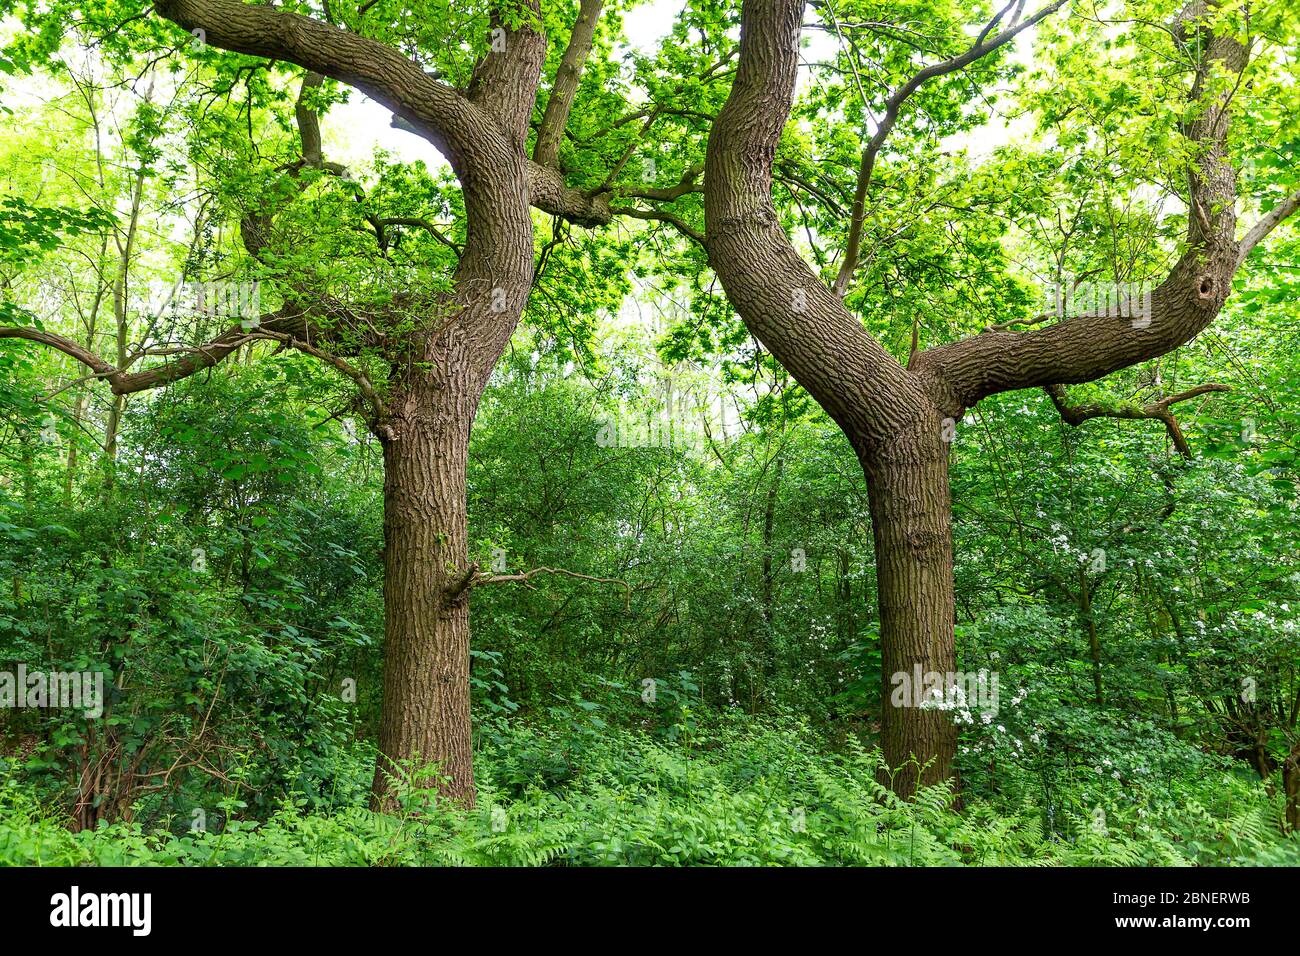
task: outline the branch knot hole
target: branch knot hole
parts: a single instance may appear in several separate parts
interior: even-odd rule
[[[907,531],[907,540],[910,547],[916,555],[922,555],[929,554],[938,545],[940,535],[931,529],[917,528]]]

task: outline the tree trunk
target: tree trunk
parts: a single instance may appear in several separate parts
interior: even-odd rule
[[[936,673],[945,676],[955,671],[953,547],[947,449],[937,415],[902,432],[890,443],[861,456],[868,485],[873,528],[880,616],[883,694],[881,745],[885,761],[894,775],[890,789],[904,797],[913,794],[919,781],[923,787],[949,778],[958,739],[951,712],[921,707],[922,688],[915,686],[914,675]],[[899,674],[908,682],[912,692],[899,707],[892,692]]]
[[[64,506],[70,508],[73,503],[75,480],[78,463],[78,440],[75,428],[79,428],[85,413],[86,403],[86,395],[83,390],[79,390],[75,399],[71,416],[74,430],[68,444],[64,481]]]
[[[1285,796],[1285,816],[1288,832],[1295,833],[1300,833],[1300,743],[1297,743],[1283,763],[1283,788]]]
[[[103,482],[105,491],[111,491],[115,485],[118,450],[118,439],[125,410],[126,399],[124,395],[114,395],[107,419],[103,449]]]
[[[469,678],[469,603],[465,594],[453,601],[444,597],[448,584],[469,565],[465,481],[468,442],[477,390],[421,383],[408,392],[381,437],[384,451],[384,598],[385,604],[384,699],[379,734],[380,757],[373,784],[374,808],[389,811],[395,807],[394,782],[409,780],[409,760],[416,770],[436,762],[438,775],[410,780],[415,787],[436,787],[443,796],[470,807],[476,796],[472,765]]]
[[[119,264],[112,295],[116,336],[116,368],[127,368],[130,324],[129,291],[135,244],[142,205],[146,172],[143,166],[136,172],[131,197],[131,210],[125,238],[118,238]],[[115,393],[108,418],[104,447],[104,486],[106,491],[111,491],[115,485],[119,434],[126,403],[126,395]]]
[[[798,70],[803,3],[798,0],[743,4],[739,68],[728,101],[713,124],[707,149],[705,208],[710,262],[747,327],[829,414],[853,444],[866,474],[873,520],[881,614],[882,667],[886,687],[895,673],[953,671],[954,596],[947,456],[941,408],[953,404],[939,384],[905,370],[811,270],[788,240],[772,202],[772,162],[789,111]],[[910,707],[892,708],[886,693],[882,710],[882,749],[889,767],[898,771],[890,786],[902,796],[949,775],[955,751],[956,731],[948,712]],[[906,768],[913,754],[927,767],[923,775]]]
[[[774,618],[775,590],[773,559],[773,544],[776,500],[785,461],[779,457],[775,463],[774,474],[766,496],[763,529],[762,590],[762,615],[768,630],[769,662],[773,657],[771,650],[772,635],[771,631]]]
[[[1081,566],[1079,570],[1080,592],[1080,613],[1087,630],[1094,688],[1094,702],[1099,707],[1104,706],[1101,649],[1093,605],[1093,596],[1088,580],[1086,566]]]

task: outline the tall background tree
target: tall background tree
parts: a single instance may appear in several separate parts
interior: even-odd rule
[[[705,176],[710,259],[737,309],[755,333],[844,429],[861,459],[871,497],[880,603],[883,675],[955,672],[953,567],[948,457],[957,422],[982,399],[999,392],[1088,382],[1167,353],[1189,341],[1213,321],[1229,295],[1233,276],[1255,246],[1300,205],[1300,192],[1287,197],[1238,237],[1237,173],[1228,143],[1235,96],[1249,86],[1250,50],[1267,40],[1254,31],[1248,11],[1193,3],[1156,34],[1166,42],[1165,55],[1184,65],[1189,81],[1187,110],[1179,126],[1187,158],[1187,234],[1176,261],[1143,305],[1135,293],[1030,330],[1014,330],[1000,323],[969,339],[921,350],[915,341],[905,365],[889,354],[842,302],[858,263],[867,195],[876,158],[910,95],[929,80],[956,72],[994,51],[1065,4],[1055,2],[1027,15],[1024,3],[1009,3],[982,27],[966,51],[923,68],[889,95],[875,131],[863,150],[847,245],[835,280],[828,289],[805,263],[786,235],[772,204],[773,164],[794,94],[805,3],[744,4],[738,72],[727,106],[713,124]],[[895,780],[900,792],[950,776],[957,731],[943,712],[911,700],[907,706],[883,708],[882,745],[889,767],[901,770],[912,760],[924,770],[908,769]],[[1163,399],[1163,409],[1201,393],[1195,390]]]
[[[257,341],[270,340],[318,357],[355,384],[364,420],[385,450],[385,715],[380,728],[382,759],[375,776],[376,800],[383,800],[391,774],[415,760],[437,764],[446,795],[474,803],[469,710],[469,592],[479,581],[468,554],[465,506],[466,450],[473,416],[489,376],[519,320],[534,278],[533,192],[547,204],[591,203],[562,189],[556,169],[530,162],[525,147],[547,49],[537,4],[497,5],[467,12],[463,22],[479,26],[474,44],[451,52],[443,66],[460,80],[460,90],[393,46],[404,27],[392,20],[362,33],[302,14],[259,6],[222,2],[159,4],[156,12],[191,32],[190,49],[203,55],[210,45],[262,60],[237,64],[234,70],[263,70],[267,59],[295,63],[307,71],[295,109],[302,154],[279,172],[277,188],[241,216],[239,227],[245,249],[281,295],[280,308],[247,318],[209,341],[181,350],[151,342],[134,356],[127,352],[125,266],[113,286],[113,302],[121,306],[116,361],[107,360],[78,342],[34,326],[6,326],[0,335],[38,341],[78,360],[115,395],[107,448],[111,459],[124,396],[178,381],[206,369]],[[458,242],[423,217],[364,214],[383,258],[400,228],[422,228],[441,245],[423,260],[370,283],[372,297],[341,297],[303,269],[302,258],[285,255],[291,240],[276,234],[277,205],[303,187],[312,173],[340,175],[346,171],[323,158],[315,97],[327,76],[368,93],[394,111],[395,120],[430,140],[446,158],[460,185]],[[567,122],[576,70],[564,68],[537,152],[545,160]],[[571,46],[590,49],[596,17],[583,14],[577,20]],[[60,11],[32,12],[32,25],[58,36]],[[137,201],[118,250],[129,264],[139,212]],[[114,24],[120,10],[94,10],[94,18],[107,36],[135,17]],[[129,366],[152,352],[168,355],[167,362],[134,373]],[[350,12],[360,27],[369,6]],[[152,29],[144,39],[176,42]]]

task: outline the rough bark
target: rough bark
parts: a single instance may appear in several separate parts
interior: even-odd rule
[[[890,356],[803,261],[780,226],[771,197],[772,165],[777,143],[789,113],[797,71],[803,0],[779,0],[767,4],[746,3],[743,10],[739,69],[731,94],[714,124],[707,149],[705,206],[710,262],[746,325],[845,431],[858,454],[869,489],[881,601],[882,698],[886,703],[892,674],[952,670],[954,614],[951,523],[943,416],[921,381]],[[883,706],[881,745],[898,793],[911,793],[918,775],[905,769],[914,759],[927,767],[923,783],[948,777],[956,747],[955,726],[941,712],[910,706],[894,708]]]
[[[1200,111],[1183,131],[1190,144],[1200,152],[1189,175],[1189,226],[1185,250],[1164,281],[1152,291],[1149,314],[1139,316],[1131,303],[1115,309],[1080,315],[1030,332],[993,331],[921,353],[910,365],[942,395],[950,414],[956,415],[989,395],[1011,390],[1088,382],[1165,354],[1193,339],[1217,317],[1231,290],[1231,278],[1250,247],[1267,233],[1262,221],[1243,241],[1236,240],[1236,171],[1228,156],[1231,92],[1221,94],[1201,104],[1212,71],[1241,72],[1248,54],[1236,38],[1212,34],[1196,20],[1207,8],[1200,1],[1190,4],[1173,29],[1183,43],[1195,46],[1195,79],[1190,96]]]
[[[454,569],[466,565],[468,546],[465,487],[466,454],[473,411],[469,390],[444,388],[432,383],[420,383],[398,403],[399,410],[384,425],[384,600],[385,604],[384,699],[379,732],[380,758],[373,787],[377,808],[393,809],[393,779],[423,787],[437,785],[443,795],[469,806],[475,800],[470,729],[469,672],[469,602],[444,600],[444,592]],[[407,777],[429,763],[438,765],[433,780]]]
[[[0,328],[0,337],[21,338],[55,348],[83,363],[119,397],[168,384],[216,365],[250,342],[270,339],[313,355],[352,379],[360,391],[370,426],[383,444],[385,463],[385,697],[373,802],[387,809],[394,803],[387,768],[414,759],[439,763],[441,792],[466,805],[475,795],[470,747],[468,590],[448,590],[470,567],[465,519],[465,458],[471,422],[486,383],[521,316],[533,277],[532,181],[539,167],[525,156],[525,143],[546,49],[545,37],[526,24],[506,31],[505,47],[482,57],[464,94],[444,85],[393,47],[300,14],[237,0],[159,0],[158,13],[226,50],[294,63],[308,71],[304,90],[328,77],[350,84],[390,107],[406,127],[420,132],[447,156],[463,187],[467,236],[449,292],[428,315],[423,329],[390,336],[381,328],[369,339],[343,343],[388,358],[389,377],[381,386],[330,348],[341,343],[313,322],[313,314],[329,315],[333,323],[354,330],[383,325],[384,309],[369,309],[361,321],[351,321],[352,307],[294,288],[281,310],[262,316],[255,331],[234,326],[207,344],[170,355],[164,363],[133,372],[120,344],[115,364],[70,339],[32,327]],[[315,116],[302,96],[297,105],[304,164],[325,168]],[[241,232],[254,259],[273,238],[274,210],[267,209],[243,222]],[[560,202],[573,202],[572,191],[550,178]],[[410,309],[399,308],[395,317],[404,324]]]
[[[469,695],[469,593],[451,593],[470,566],[466,522],[465,471],[470,427],[483,391],[522,314],[533,275],[533,234],[523,139],[544,52],[543,38],[526,29],[510,36],[520,59],[486,64],[476,72],[470,95],[500,120],[511,147],[493,162],[460,174],[467,215],[467,240],[445,308],[431,317],[422,347],[417,337],[413,366],[397,355],[393,378],[399,383],[388,401],[389,414],[376,420],[373,426],[385,449],[385,622],[384,707],[379,740],[381,759],[374,779],[373,802],[381,810],[394,806],[389,771],[393,764],[416,759],[439,764],[438,790],[445,796],[470,807],[474,802]]]
[[[1193,69],[1194,118],[1182,132],[1197,151],[1189,176],[1190,223],[1185,252],[1153,295],[1148,316],[1127,308],[1076,317],[1030,332],[988,331],[971,339],[912,354],[904,369],[840,302],[856,258],[857,222],[837,287],[829,290],[798,255],[779,223],[771,196],[773,159],[791,105],[797,72],[804,0],[745,0],[742,10],[739,67],[730,97],[713,124],[707,152],[705,202],[709,258],[733,306],[753,333],[845,431],[861,461],[869,489],[880,594],[883,673],[887,691],[891,675],[954,669],[952,545],[946,442],[964,412],[989,394],[1016,389],[1046,387],[1064,408],[1062,384],[1087,382],[1163,354],[1187,342],[1214,320],[1230,290],[1232,274],[1248,252],[1300,203],[1288,199],[1236,241],[1236,174],[1227,154],[1230,92],[1211,92],[1213,71],[1241,72],[1247,54],[1237,39],[1213,34],[1201,19],[1207,8],[1200,0],[1189,5],[1171,29]],[[881,741],[887,765],[898,771],[913,757],[928,767],[921,784],[949,775],[957,735],[946,714],[913,706],[892,708],[885,692]],[[922,71],[890,98],[892,115],[925,79],[973,61],[1001,44],[988,39],[1004,14],[997,15],[965,55]],[[867,145],[858,192],[864,191],[892,118]],[[1024,28],[1062,6],[1052,2],[1024,22],[1013,22],[999,37]],[[917,774],[898,772],[896,792],[912,793]],[[1129,417],[1171,418],[1167,404]],[[1170,428],[1181,451],[1185,445],[1175,424]]]
[[[948,448],[937,411],[928,417],[861,459],[867,479],[874,540],[881,633],[882,685],[881,749],[887,765],[894,773],[890,786],[899,795],[910,795],[919,785],[930,785],[950,778],[957,745],[956,727],[951,714],[941,709],[923,709],[917,687],[901,706],[892,706],[892,676],[913,673],[948,675],[956,670],[954,637],[955,609],[951,507],[948,474]]]
[[[577,90],[581,74],[591,49],[595,31],[604,0],[581,0],[579,14],[557,72],[556,79],[536,139],[533,158],[541,167],[558,167],[560,146]]]

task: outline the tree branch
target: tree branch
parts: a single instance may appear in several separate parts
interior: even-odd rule
[[[1127,405],[1111,408],[1098,403],[1076,406],[1069,405],[1065,388],[1060,384],[1048,386],[1045,390],[1064,421],[1074,427],[1078,427],[1088,420],[1100,417],[1134,420],[1154,419],[1162,422],[1178,452],[1189,460],[1192,456],[1192,451],[1171,409],[1174,405],[1208,393],[1231,391],[1228,386],[1215,383],[1201,385],[1145,406]]]
[[[526,160],[530,205],[551,215],[557,215],[573,224],[590,228],[610,224],[609,195],[605,193],[590,195],[579,189],[566,185],[562,174],[558,169],[542,165],[532,160]],[[389,123],[393,128],[416,135],[424,135],[420,128],[395,112]]]
[[[602,10],[604,0],[581,0],[579,13],[557,72],[554,86],[536,137],[533,158],[540,166],[558,168],[560,146],[578,88],[580,78],[591,49],[598,19]]]
[[[27,327],[0,327],[0,338],[16,338],[37,342],[67,354],[92,370],[96,377],[107,380],[115,395],[136,393],[171,383],[212,367],[255,337],[241,326],[235,326],[203,345],[186,349],[179,360],[166,363],[135,373],[116,367],[73,341],[55,334]],[[305,318],[297,312],[282,310],[260,317],[259,326],[302,328]]]
[[[674,214],[659,210],[644,210],[633,207],[619,206],[621,207],[611,207],[610,212],[615,215],[621,215],[644,220],[661,221],[673,226],[682,235],[696,243],[707,252],[708,248],[707,237]]]
[[[470,589],[483,585],[503,583],[521,583],[531,588],[530,580],[540,574],[557,574],[596,583],[617,584],[625,590],[625,606],[630,604],[632,589],[630,584],[625,580],[592,576],[559,568],[539,567],[526,572],[515,574],[498,574],[482,575],[478,563],[471,563],[467,570],[444,589],[444,603],[450,604],[465,597]]]
[[[269,339],[279,341],[291,348],[312,356],[333,367],[355,383],[363,396],[371,405],[374,410],[376,419],[387,418],[388,408],[369,378],[365,373],[338,356],[318,348],[305,341],[290,334],[265,330],[259,330],[250,334],[250,338],[259,339]]]
[[[911,366],[951,416],[990,395],[1009,390],[1088,382],[1167,353],[1193,339],[1216,318],[1231,290],[1231,279],[1241,260],[1241,245],[1236,239],[1236,175],[1227,146],[1231,89],[1203,99],[1204,79],[1216,67],[1241,75],[1247,64],[1247,51],[1235,37],[1212,34],[1200,19],[1205,10],[1204,0],[1193,0],[1174,24],[1183,49],[1196,56],[1192,98],[1199,111],[1183,131],[1197,154],[1189,176],[1189,209],[1199,210],[1201,215],[1189,215],[1187,247],[1164,281],[1154,288],[1140,305],[1130,300],[1114,308],[1083,313],[1042,328],[1023,332],[991,331],[922,352]]]
[[[450,249],[459,257],[462,253],[460,247],[450,239],[435,225],[426,219],[419,217],[383,217],[376,220],[381,226],[404,226],[424,229],[437,241]]]
[[[739,66],[728,100],[713,125],[707,149],[705,206],[709,259],[730,301],[754,335],[845,431],[861,454],[871,446],[888,442],[912,418],[926,414],[931,404],[922,383],[905,371],[809,267],[792,245],[775,210],[772,193],[773,159],[790,111],[800,62],[799,46],[804,0],[746,0],[742,7]]]
[[[567,186],[559,170],[528,161],[527,172],[531,206],[552,215],[557,215],[569,222],[584,227],[606,226],[612,220],[609,205],[609,193],[604,192],[590,195],[579,189]]]
[[[1243,263],[1253,249],[1275,229],[1280,223],[1300,209],[1300,191],[1296,191],[1274,207],[1249,229],[1240,243],[1236,263],[1237,268]]]
[[[111,382],[120,378],[124,373],[108,362],[71,339],[31,327],[0,327],[0,339],[7,338],[23,339],[39,343],[55,349],[75,359],[92,370],[95,376],[107,379]]]
[[[858,263],[865,220],[865,203],[877,155],[896,123],[903,104],[928,80],[958,71],[1008,43],[1021,33],[1061,8],[1068,0],[1055,0],[1022,22],[1014,23],[991,39],[987,39],[989,33],[997,26],[1013,3],[1008,3],[986,26],[971,46],[963,53],[923,69],[893,92],[887,99],[885,112],[875,132],[864,147],[854,197],[849,235],[844,259],[833,286],[836,295],[844,297]]]
[[[419,64],[389,45],[303,15],[265,5],[246,4],[238,0],[155,0],[154,9],[163,17],[196,34],[200,40],[237,53],[294,63],[308,70],[336,79],[365,93],[407,121],[440,150],[460,173],[472,159],[484,160],[502,147],[502,129],[465,96],[426,73]]]
[[[528,132],[528,124],[535,102],[538,82],[546,54],[546,37],[533,27],[540,19],[538,0],[511,0],[509,15],[504,12],[502,0],[492,0],[490,22],[492,46],[476,65],[466,95],[470,102],[495,118],[506,133],[512,146],[522,149]],[[505,24],[522,13],[524,20],[516,29],[509,29]]]
[[[620,190],[621,195],[638,198],[670,202],[692,193],[703,193],[705,189],[697,184],[698,177],[704,172],[704,164],[694,164],[685,170],[678,184],[668,188],[648,188],[637,190]]]

